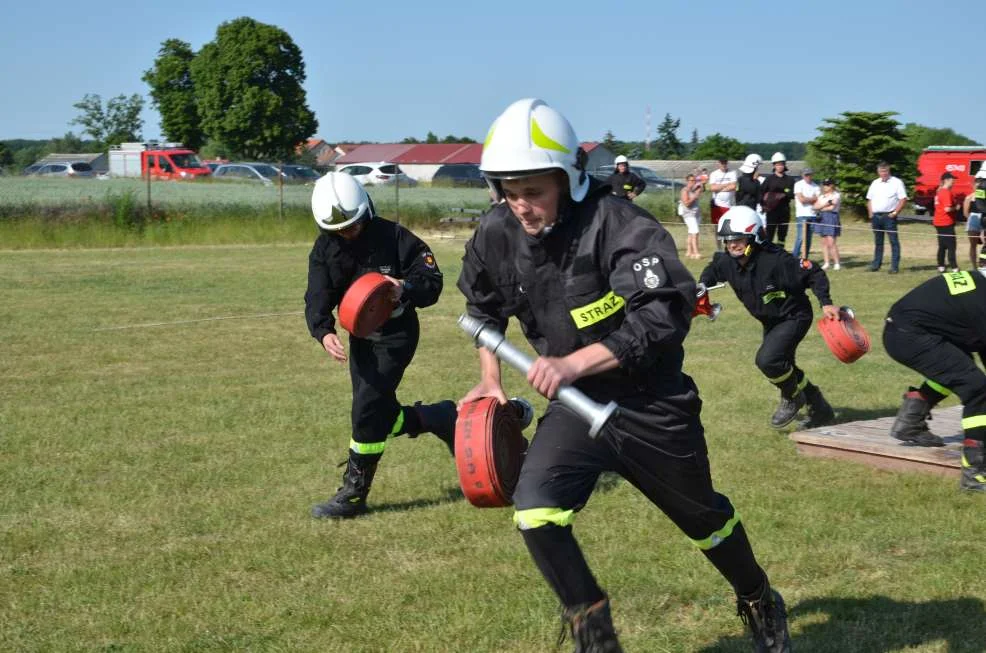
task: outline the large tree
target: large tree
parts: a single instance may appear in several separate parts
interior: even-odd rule
[[[902,132],[898,121],[894,119],[896,112],[843,112],[839,118],[826,118],[824,126],[818,128],[820,135],[808,144],[807,160],[816,170],[816,177],[835,177],[845,204],[858,207],[866,205],[865,195],[870,183],[877,176],[876,167],[879,162],[885,161],[891,164],[893,174],[902,179],[906,187],[912,188],[916,172],[913,154]]]
[[[739,160],[744,158],[746,154],[746,147],[738,140],[721,134],[717,132],[706,137],[699,143],[691,153],[691,158],[695,160],[717,160],[723,158],[730,160]]]
[[[104,108],[101,96],[97,94],[86,94],[82,100],[72,105],[82,113],[69,124],[81,124],[84,133],[90,134],[95,140],[105,144],[114,144],[126,141],[140,141],[143,121],[140,116],[145,101],[139,94],[134,94],[129,97],[122,95],[109,99]]]
[[[143,81],[148,84],[153,104],[161,116],[161,129],[167,139],[181,143],[193,149],[199,149],[206,141],[197,110],[196,95],[191,73],[191,64],[196,55],[189,44],[178,39],[168,39],[162,43],[152,68],[144,72]]]
[[[286,32],[277,27],[243,17],[220,25],[214,40],[203,46],[190,65],[202,128],[209,138],[218,140],[244,158],[289,159],[295,155],[296,145],[316,132],[317,122],[312,111],[308,108],[303,83],[306,77],[301,51]]]

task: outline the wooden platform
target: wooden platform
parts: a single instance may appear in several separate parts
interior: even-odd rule
[[[931,431],[945,440],[946,447],[920,447],[907,445],[890,437],[889,433],[894,420],[894,416],[845,423],[794,432],[789,437],[796,442],[799,452],[805,455],[855,461],[879,468],[897,471],[920,471],[952,476],[960,474],[960,465],[962,441],[961,416],[962,406],[933,410],[929,427]]]

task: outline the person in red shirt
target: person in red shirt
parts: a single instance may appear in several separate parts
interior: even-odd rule
[[[933,220],[933,224],[938,234],[938,245],[937,256],[938,272],[946,272],[945,262],[947,254],[948,264],[953,272],[957,272],[956,250],[957,246],[955,232],[955,203],[951,189],[955,178],[951,173],[946,172],[941,177],[941,182],[935,197],[935,208]]]

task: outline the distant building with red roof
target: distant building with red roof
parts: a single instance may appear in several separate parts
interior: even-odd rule
[[[333,161],[337,167],[349,164],[385,162],[398,164],[408,176],[418,181],[429,182],[440,167],[453,164],[468,164],[479,165],[481,158],[483,145],[479,143],[452,143],[392,144],[366,144],[358,145]],[[594,141],[580,144],[588,156],[587,170],[593,170],[601,166],[613,164],[615,155],[604,146]]]

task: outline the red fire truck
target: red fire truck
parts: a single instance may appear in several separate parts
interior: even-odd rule
[[[149,174],[153,177],[163,179],[195,179],[211,175],[210,168],[201,163],[193,150],[186,148],[180,143],[151,143],[123,143],[118,146],[111,146],[109,152],[109,171],[112,176],[140,177]]]
[[[986,160],[986,146],[932,146],[924,150],[918,157],[918,175],[915,186],[914,197],[915,207],[919,213],[933,212],[935,195],[942,174],[949,172],[956,177],[953,187],[953,194],[957,202],[961,202],[974,188],[974,177]]]

